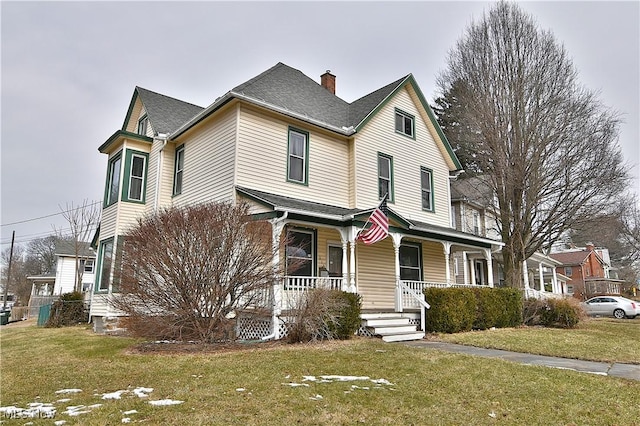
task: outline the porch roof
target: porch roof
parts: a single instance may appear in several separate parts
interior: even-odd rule
[[[322,224],[330,224],[336,226],[364,226],[363,216],[372,212],[374,208],[368,209],[352,209],[329,205],[265,192],[253,189],[236,186],[236,191],[240,194],[259,203],[272,208],[274,212],[289,212],[289,218],[316,221]],[[402,227],[390,226],[390,232],[399,232],[407,235],[485,248],[498,248],[504,245],[502,242],[459,231],[454,229],[430,224],[413,220],[409,220],[388,208],[390,218],[397,222]]]

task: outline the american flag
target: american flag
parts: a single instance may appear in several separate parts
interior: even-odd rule
[[[387,196],[385,195],[380,205],[374,210],[367,222],[371,222],[371,225],[367,231],[359,236],[358,239],[362,240],[365,244],[370,245],[382,240],[388,235],[389,227],[389,223],[387,215],[385,213],[386,209],[386,202]]]

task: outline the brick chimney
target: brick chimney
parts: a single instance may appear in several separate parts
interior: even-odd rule
[[[593,243],[589,242],[587,244],[586,242],[586,247],[587,251],[594,251],[594,247]]]
[[[323,74],[321,76],[321,84],[324,88],[328,90],[333,94],[335,95],[336,79],[335,75],[331,74],[330,70],[328,70]]]

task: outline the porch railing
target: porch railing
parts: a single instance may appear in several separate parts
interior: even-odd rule
[[[422,286],[423,282],[415,281],[406,281],[398,280],[397,283],[399,301],[398,302],[400,312],[402,312],[404,308],[414,308],[418,307],[420,309],[421,321],[421,329],[424,333],[426,324],[425,321],[425,309],[429,309],[430,305],[426,302]]]
[[[343,289],[343,277],[320,277],[298,276],[284,276],[279,284],[279,289],[280,305],[276,308],[280,310],[287,310],[296,309],[302,299],[306,294],[310,290],[321,288],[326,289]],[[245,295],[245,303],[252,308],[261,308],[272,309],[274,304],[274,294],[273,287],[257,290]]]
[[[303,291],[316,288],[335,289],[342,290],[343,277],[316,277],[294,276],[285,276],[283,280],[284,291]]]

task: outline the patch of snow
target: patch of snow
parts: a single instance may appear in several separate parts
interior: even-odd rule
[[[489,412],[489,417],[494,418],[496,418],[496,414],[493,410],[490,414]]]
[[[55,402],[62,403],[63,403],[71,401],[71,398],[62,398],[64,399],[60,399]]]
[[[127,417],[126,418],[122,418],[121,423],[130,423],[131,421],[131,419]]]
[[[324,398],[320,395],[318,394],[314,396],[309,398],[309,399],[314,400],[321,400]]]
[[[350,376],[330,375],[324,375],[319,377],[323,378],[322,379],[334,381],[354,381],[365,380],[369,380],[371,379],[367,376]]]
[[[239,392],[243,392],[247,390],[244,388],[237,388],[236,391]]]
[[[28,408],[24,409],[19,407],[11,406],[0,407],[0,412],[3,417],[11,419],[42,418],[54,418],[56,413],[56,408],[49,403],[45,404],[41,403],[31,403]]]
[[[169,399],[164,399],[162,400],[147,401],[152,405],[155,406],[164,406],[181,404],[185,401],[181,401]]]
[[[303,383],[296,383],[290,382],[292,383],[282,383],[282,385],[285,385],[293,387],[309,387],[309,384]]]
[[[385,379],[381,378],[382,379],[371,379],[371,382],[375,384],[381,385],[385,385],[394,386],[394,384]]]
[[[76,393],[82,392],[82,390],[81,389],[77,389],[72,388],[68,389],[62,389],[54,392],[57,394],[61,394]]]
[[[128,392],[125,390],[120,390],[118,391],[113,392],[109,393],[106,393],[102,394],[102,399],[121,399],[121,396],[122,394]]]
[[[148,394],[152,392],[153,390],[153,388],[138,387],[133,390],[134,394],[135,394],[140,398],[144,398],[149,396]]]
[[[59,421],[55,421],[54,424],[56,426],[61,426],[67,423],[66,422],[65,420],[57,420]]]
[[[129,410],[122,413],[125,415],[129,415],[138,413],[138,411],[134,409],[133,410]]]

